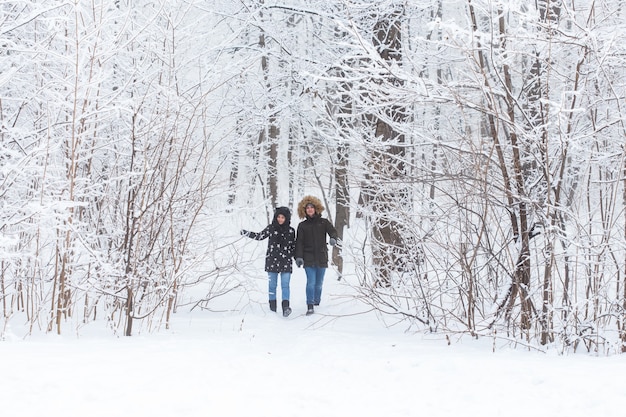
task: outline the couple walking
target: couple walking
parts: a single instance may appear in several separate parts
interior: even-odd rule
[[[297,211],[299,216],[303,220],[298,226],[297,234],[290,225],[291,213],[287,207],[280,207],[276,209],[271,223],[259,233],[242,230],[240,234],[256,240],[269,239],[266,255],[265,270],[268,274],[269,284],[269,300],[270,310],[277,311],[277,285],[279,273],[281,278],[281,291],[283,316],[287,317],[292,311],[289,304],[290,294],[289,286],[292,270],[292,258],[298,267],[304,267],[307,281],[306,288],[307,315],[314,314],[314,307],[320,303],[324,277],[328,263],[328,250],[325,236],[330,236],[329,242],[330,246],[337,244],[337,231],[326,218],[321,217],[324,207],[318,198],[311,196],[305,196],[298,205]]]

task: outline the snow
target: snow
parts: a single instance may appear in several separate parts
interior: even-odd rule
[[[246,307],[232,312],[191,311],[178,313],[171,329],[128,337],[113,337],[110,331],[87,329],[79,335],[36,335],[28,338],[10,337],[0,343],[2,362],[0,389],[3,415],[24,417],[205,416],[305,416],[310,417],[393,416],[623,416],[626,396],[622,381],[626,368],[625,356],[598,357],[585,353],[562,355],[540,352],[491,341],[466,338],[453,339],[450,345],[442,335],[406,331],[402,324],[388,327],[373,313],[353,314],[365,309],[341,296],[346,287],[334,278],[330,269],[326,281],[323,303],[313,316],[304,316],[304,271],[296,269],[292,279],[292,305],[295,311],[289,318],[270,312],[263,301],[263,272],[254,278],[259,289],[257,298]]]

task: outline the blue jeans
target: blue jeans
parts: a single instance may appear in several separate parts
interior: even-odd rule
[[[304,267],[307,279],[306,288],[306,293],[307,305],[312,304],[316,305],[320,304],[323,283],[326,270],[326,268],[314,267]]]
[[[281,292],[282,300],[290,300],[290,285],[291,272],[281,272]],[[278,272],[268,272],[269,284],[269,300],[276,300],[277,296],[276,289],[277,291]]]

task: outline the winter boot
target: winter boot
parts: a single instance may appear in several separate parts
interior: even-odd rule
[[[269,300],[269,304],[270,308],[271,311],[276,312],[277,310],[277,301],[275,300]]]
[[[289,305],[289,300],[282,300],[282,303],[283,317],[287,317],[291,314],[292,310]]]
[[[306,316],[314,314],[314,308],[313,304],[309,304],[307,305],[307,309]]]

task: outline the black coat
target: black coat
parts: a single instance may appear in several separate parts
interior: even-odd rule
[[[318,214],[312,217],[308,217],[298,225],[295,254],[295,258],[302,258],[304,262],[304,267],[313,267],[328,268],[328,249],[326,239],[326,234],[332,238],[337,239],[337,232],[333,225],[325,218],[323,218]]]
[[[259,233],[251,232],[245,232],[246,236],[256,240],[262,240],[269,238],[265,262],[265,271],[270,272],[292,272],[292,260],[294,255],[295,239],[295,230],[287,224],[280,225],[274,221]]]

